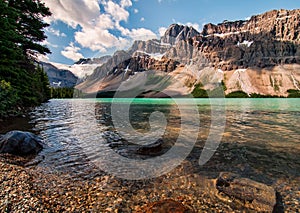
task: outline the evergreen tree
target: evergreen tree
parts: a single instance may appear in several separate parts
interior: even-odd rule
[[[44,17],[51,15],[49,9],[39,0],[1,0],[0,3],[0,60],[0,81],[2,84],[0,91],[0,103],[3,107],[0,107],[0,116],[4,112],[14,111],[14,109],[25,106],[32,106],[40,103],[46,100],[50,97],[50,92],[48,79],[44,72],[41,68],[36,66],[35,59],[37,53],[42,54],[50,53],[50,50],[39,43],[46,39],[43,29],[49,25],[43,22]],[[6,101],[9,100],[18,100],[18,104],[16,101]]]
[[[49,24],[43,22],[43,18],[52,14],[47,7],[42,3],[38,0],[7,0],[8,6],[14,9],[19,14],[16,20],[17,28],[18,33],[22,35],[22,37],[19,42],[23,51],[23,54],[30,58],[37,53],[43,54],[50,53],[50,49],[37,43],[46,39],[45,31],[44,33],[43,29],[49,26]]]

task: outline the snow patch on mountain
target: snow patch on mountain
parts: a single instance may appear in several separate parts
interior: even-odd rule
[[[56,63],[50,62],[59,69],[68,70],[70,71],[79,78],[84,78],[92,74],[94,70],[98,67],[102,65],[103,64],[80,64],[68,65],[57,63]]]
[[[244,40],[242,43],[238,42],[237,46],[240,46],[238,47],[243,46],[250,47],[253,43],[253,41],[250,41]]]
[[[136,53],[145,54],[143,55],[148,55],[152,58],[156,59],[157,60],[161,60],[164,55],[165,54],[157,53],[149,53],[142,51],[136,51]]]

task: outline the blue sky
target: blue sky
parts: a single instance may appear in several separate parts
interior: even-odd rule
[[[133,40],[145,40],[155,38],[159,38],[168,26],[174,23],[186,24],[195,27],[200,32],[204,24],[211,23],[217,24],[225,20],[234,20],[245,19],[253,15],[259,14],[274,9],[300,9],[300,0],[42,0],[50,9],[53,15],[44,20],[51,24],[46,30],[46,34],[48,38],[44,43],[51,49],[52,54],[45,56],[44,60],[66,64],[70,64],[82,57],[88,58],[101,56],[110,54],[119,49],[127,49],[132,44]]]

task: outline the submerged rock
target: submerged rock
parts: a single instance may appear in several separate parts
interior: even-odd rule
[[[35,135],[29,132],[15,131],[11,131],[0,137],[0,153],[7,153],[15,155],[19,155],[21,156],[35,154],[42,150],[43,146],[41,144],[41,139]]]
[[[163,140],[161,139],[158,140],[154,143],[147,145],[138,147],[136,151],[136,153],[140,154],[141,155],[148,155],[155,154],[161,151],[162,149]]]
[[[193,213],[194,211],[189,208],[185,206],[181,203],[173,200],[171,199],[167,199],[169,200],[160,201],[150,204],[145,208],[144,212],[149,213],[161,213],[165,212],[184,213]]]
[[[226,197],[229,197],[239,201],[244,204],[246,208],[252,209],[256,211],[270,212],[275,211],[276,203],[276,194],[275,190],[271,187],[261,183],[245,178],[241,178],[239,175],[227,172],[225,172],[220,174],[216,182],[216,187],[219,192],[220,198],[227,200]]]
[[[164,140],[160,139],[155,142],[151,144],[145,145],[135,145],[121,142],[117,142],[111,143],[108,145],[113,148],[116,148],[116,152],[121,155],[127,157],[131,158],[144,159],[150,157],[154,157],[159,155],[162,154],[163,145],[162,147],[163,141]]]

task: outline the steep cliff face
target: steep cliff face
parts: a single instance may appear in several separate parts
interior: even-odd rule
[[[166,43],[173,45],[179,42],[180,41],[185,40],[189,38],[192,38],[200,34],[199,32],[192,27],[185,26],[176,24],[172,24],[167,30],[164,35],[161,39],[161,42]]]
[[[300,49],[299,45],[300,39],[300,17],[299,10],[291,10],[293,11],[281,10],[278,11],[274,10],[261,15],[254,16],[248,21],[225,22],[217,25],[209,24],[204,26],[202,36],[197,37],[194,42],[197,42],[197,48],[211,61],[212,65],[225,71],[227,70],[242,69],[250,67],[258,67],[262,68],[284,64],[300,63]]]
[[[40,62],[40,63],[47,74],[50,84],[51,87],[73,87],[77,84],[78,80],[78,78],[71,72],[69,70],[59,69],[55,66],[49,63]]]
[[[127,81],[135,81],[133,76],[150,70],[161,71],[174,79],[173,84],[164,89],[184,95],[190,93],[198,82],[204,82],[206,89],[210,89],[217,83],[224,82],[227,89],[226,93],[241,90],[249,94],[256,93],[267,95],[273,95],[286,96],[288,88],[299,90],[300,74],[300,10],[274,10],[264,14],[253,16],[248,20],[242,20],[230,22],[226,21],[217,25],[211,24],[205,25],[201,33],[190,27],[175,24],[171,25],[160,40],[136,41],[128,51],[118,52],[102,66],[97,68],[93,74],[83,83],[77,87],[86,92],[109,91],[116,90],[121,83]]]

